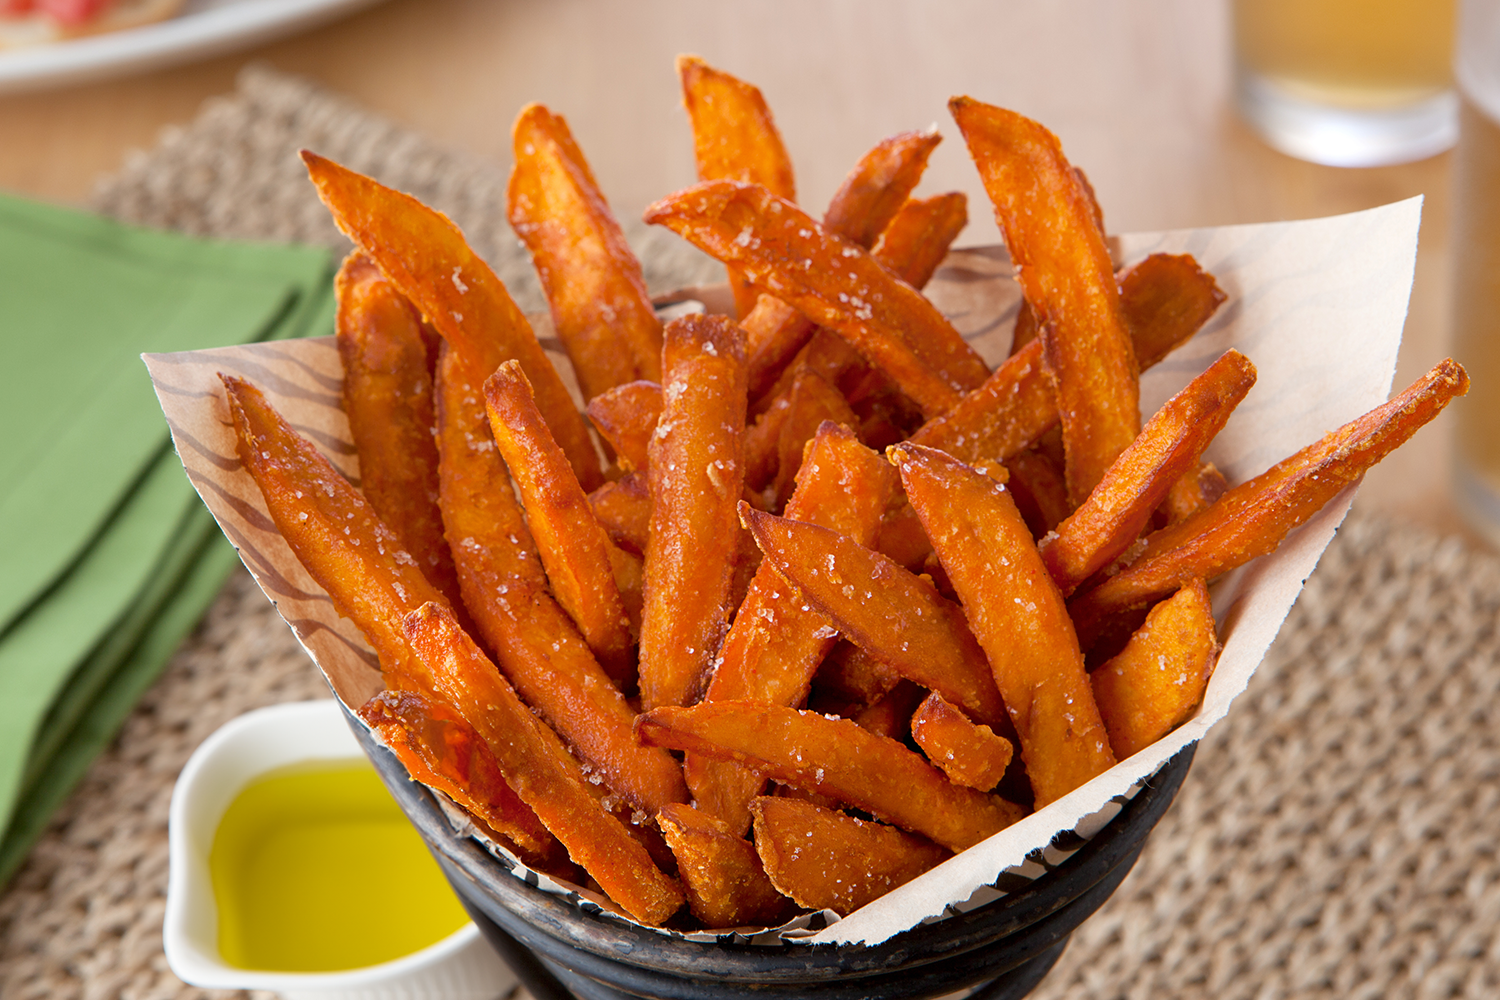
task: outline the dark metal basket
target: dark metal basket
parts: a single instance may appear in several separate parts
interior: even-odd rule
[[[1071,932],[1112,894],[1131,869],[1151,831],[1175,797],[1189,769],[1195,747],[1191,745],[1169,761],[1102,831],[1060,866],[1028,887],[970,912],[908,930],[875,946],[709,944],[670,937],[584,910],[509,873],[474,840],[457,835],[427,790],[411,780],[399,761],[350,716],[351,726],[392,794],[425,839],[474,921],[537,1000],[649,998],[656,1000],[734,1000],[800,998],[823,1000],[924,1000],[978,986],[970,1000],[1009,1000],[1027,995],[1058,960]]]

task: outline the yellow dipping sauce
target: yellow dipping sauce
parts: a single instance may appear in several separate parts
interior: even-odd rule
[[[267,773],[242,790],[220,820],[208,861],[218,910],[218,942],[222,960],[239,968],[295,972],[328,972],[375,965],[405,956],[443,939],[467,922],[467,916],[415,828],[411,826],[367,760],[314,761]]]

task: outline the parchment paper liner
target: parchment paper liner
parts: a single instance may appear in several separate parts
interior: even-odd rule
[[[1153,252],[1192,253],[1230,297],[1205,330],[1142,377],[1141,410],[1148,415],[1231,345],[1252,358],[1260,380],[1207,453],[1233,484],[1243,481],[1388,398],[1413,274],[1421,200],[1413,199],[1369,211],[1316,220],[1128,235],[1111,241],[1118,262],[1131,263]],[[339,617],[278,535],[252,479],[240,469],[218,371],[241,375],[260,387],[279,410],[357,484],[358,469],[340,403],[341,366],[331,337],[144,357],[187,474],[254,576],[347,706],[357,708],[382,687],[374,657],[353,625]],[[1284,542],[1280,549],[1220,581],[1212,592],[1224,647],[1200,711],[1177,731],[1044,809],[840,921],[825,913],[759,937],[821,943],[878,943],[903,930],[996,899],[1016,878],[1031,879],[1062,860],[1107,822],[1150,774],[1221,719],[1248,681],[1353,500],[1350,489]],[[993,366],[1007,354],[1019,294],[1003,247],[954,251],[929,286],[928,294]],[[617,908],[593,895],[537,875],[536,883],[619,915]],[[722,940],[721,933],[691,936],[706,941]]]

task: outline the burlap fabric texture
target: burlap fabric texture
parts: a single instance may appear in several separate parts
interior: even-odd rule
[[[1500,996],[1500,711],[1500,559],[1416,528],[1360,515],[1357,509],[1325,556],[1249,689],[1201,748],[1183,792],[1115,898],[1077,932],[1065,956],[1035,996],[1049,1000],[1484,998]],[[260,704],[328,696],[320,676],[246,574],[239,573],[55,821],[0,901],[0,998],[184,998],[216,995],[182,985],[166,967],[159,938],[166,886],[166,817],[172,783],[193,747],[225,721]],[[295,159],[295,149],[310,147],[431,202],[455,218],[528,309],[542,308],[533,273],[503,219],[504,172],[494,165],[439,150],[419,137],[305,82],[263,68],[246,70],[234,95],[210,103],[192,125],[169,132],[100,186],[94,207],[125,220],[205,235],[294,240],[344,248]],[[717,280],[718,270],[669,236],[626,223],[655,288]]]

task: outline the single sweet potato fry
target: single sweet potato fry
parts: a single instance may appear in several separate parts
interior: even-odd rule
[[[649,485],[644,470],[625,474],[614,482],[608,482],[589,494],[590,506],[599,522],[614,543],[627,552],[644,557],[650,532],[651,505]]]
[[[805,701],[813,673],[838,636],[825,617],[810,608],[772,565],[761,562],[720,652],[705,697],[707,701],[756,699],[792,707]],[[861,445],[847,428],[825,422],[813,440],[786,512],[789,518],[811,521],[866,542],[873,537],[898,478],[882,458]],[[742,835],[749,825],[748,803],[764,786],[763,778],[734,764],[704,759],[690,753],[683,762],[686,778],[700,807],[725,820],[736,834]]]
[[[731,179],[759,184],[792,202],[796,199],[793,166],[768,106],[758,88],[711,66],[697,56],[681,55],[676,61],[683,92],[683,102],[693,130],[695,156],[699,180]],[[730,268],[730,281],[739,318],[745,318],[754,306],[757,294],[743,276]]]
[[[374,261],[386,277],[462,356],[469,380],[476,390],[503,360],[518,359],[534,387],[540,409],[587,491],[603,482],[597,453],[585,422],[526,319],[494,272],[467,244],[458,228],[445,216],[414,199],[308,151],[301,154],[317,190],[339,228]]]
[[[399,537],[381,521],[369,504],[309,441],[297,434],[254,386],[239,378],[221,374],[236,434],[239,459],[259,487],[272,518],[285,541],[315,581],[327,592],[339,614],[353,621],[374,648],[388,686],[429,690],[424,669],[413,655],[401,627],[401,617],[424,602],[447,602],[425,577]]]
[[[1366,471],[1438,414],[1451,400],[1468,392],[1469,378],[1462,366],[1447,358],[1401,393],[1224,495],[1201,513],[1149,535],[1144,549],[1127,568],[1073,599],[1069,605],[1083,649],[1087,650],[1115,617],[1145,608],[1196,578],[1210,580],[1274,549],[1291,530],[1302,524],[1345,488],[1357,482]]]
[[[536,103],[524,107],[513,126],[514,163],[508,187],[508,217],[513,229],[530,250],[551,309],[554,327],[568,354],[586,401],[606,390],[639,378],[659,381],[662,328],[652,306],[640,267],[563,118]]]
[[[827,231],[795,206],[758,186],[729,181],[708,181],[676,193],[646,208],[645,221],[668,226],[716,258],[740,268],[751,279],[811,319],[843,336],[871,361],[883,368],[929,417],[942,413],[957,403],[962,393],[981,385],[989,374],[987,366],[931,303],[858,246]]]
[[[798,589],[807,604],[827,617],[839,632],[908,679],[941,693],[983,723],[1002,719],[1005,709],[984,655],[957,606],[943,598],[929,582],[910,573],[885,556],[836,531],[754,511],[743,505],[740,512],[769,561]]]
[[[358,710],[361,718],[380,734],[382,741],[399,757],[412,778],[448,796],[505,839],[527,865],[553,871],[568,863],[563,847],[506,781],[491,750],[475,729],[451,707],[410,692],[385,691],[377,695]]]
[[[1035,538],[1042,539],[1070,514],[1062,467],[1041,451],[1033,447],[1016,453],[1005,460],[1005,467],[1009,473],[1008,485],[1018,508]]]
[[[962,192],[952,192],[923,199],[910,199],[885,228],[873,250],[875,257],[892,270],[906,283],[917,289],[925,286],[947,253],[952,242],[967,224],[967,198]]]
[[[649,441],[658,421],[662,406],[662,391],[659,383],[641,380],[627,383],[601,393],[590,400],[586,409],[587,416],[613,451],[620,468],[625,472],[644,471],[647,466]]]
[[[1044,564],[1065,597],[1100,569],[1123,554],[1134,543],[1173,484],[1196,466],[1199,458],[1256,381],[1256,367],[1242,354],[1232,348],[1163,405],[1110,467],[1086,500],[1038,545]]]
[[[755,848],[773,885],[805,909],[831,909],[843,917],[946,860],[952,853],[924,838],[879,823],[867,822],[796,798],[762,797],[754,801]]]
[[[1115,754],[1122,761],[1157,740],[1185,721],[1201,701],[1219,650],[1208,592],[1201,578],[1182,587],[1175,595],[1157,604],[1120,653],[1090,673],[1090,681]]]
[[[906,132],[885,139],[862,157],[833,197],[822,223],[828,230],[868,250],[899,211],[918,182],[932,151],[941,139],[935,130],[924,132]],[[745,320],[749,374],[749,392],[752,399],[758,397],[811,335],[814,326],[803,315],[772,296],[762,296]]]
[[[1122,309],[1140,368],[1144,370],[1155,364],[1204,325],[1227,298],[1210,274],[1204,271],[1191,255],[1153,254],[1118,273]]]
[[[1094,217],[1091,198],[1063,154],[1057,138],[1038,123],[1012,112],[959,96],[949,106],[967,142],[992,202],[1026,300],[1038,318],[1046,365],[1055,376],[1066,451],[1070,499],[1075,506],[1084,500],[1117,456],[1132,442],[1140,428],[1138,367],[1105,239]]]
[[[823,219],[824,227],[866,249],[872,248],[890,222],[897,216],[920,179],[932,151],[941,141],[941,135],[933,128],[925,131],[900,133],[884,139],[862,157],[832,198]]]
[[[993,676],[1019,737],[1021,753],[1040,809],[1116,764],[1092,696],[1082,656],[1062,596],[1046,572],[1031,535],[1008,493],[988,476],[939,451],[903,443],[890,449],[909,499],[921,517],[941,562],[961,599],[969,623],[993,670]]]
[[[1178,479],[1169,490],[1167,496],[1160,509],[1160,513],[1166,524],[1175,524],[1204,510],[1225,493],[1228,488],[1224,475],[1211,463],[1200,462],[1196,467]]]
[[[693,315],[668,324],[664,354],[664,407],[648,451],[651,519],[646,551],[646,584],[640,644],[640,693],[644,707],[691,703],[701,694],[733,610],[729,604],[739,536],[735,507],[743,489],[742,452],[746,406],[744,336],[739,327],[724,317]]]
[[[634,644],[609,557],[610,541],[590,508],[586,497],[563,453],[551,435],[534,400],[531,388],[517,361],[503,363],[483,386],[493,437],[516,485],[554,597],[571,617],[606,673],[622,689],[630,686],[634,678]]]
[[[677,860],[679,873],[687,890],[688,904],[693,914],[709,929],[774,926],[794,909],[787,898],[777,891],[762,869],[755,847],[715,817],[683,803],[665,807],[657,816],[658,823]]]
[[[335,280],[337,302],[336,335],[344,371],[344,408],[360,460],[361,490],[382,521],[398,533],[427,578],[452,602],[459,600],[456,571],[446,542],[438,502],[438,453],[433,437],[435,418],[432,380],[420,315],[366,256],[356,250],[346,258]]]
[[[852,428],[858,421],[841,392],[821,376],[809,369],[798,374],[793,383],[786,417],[781,425],[777,447],[777,470],[774,485],[774,509],[781,509],[789,499],[803,461],[804,449],[825,422]]]
[[[431,674],[436,691],[473,725],[489,746],[503,775],[551,833],[563,843],[573,861],[586,870],[613,900],[643,924],[660,925],[686,901],[681,885],[658,869],[641,843],[604,807],[587,786],[583,771],[572,761],[554,733],[532,714],[490,661],[442,607],[429,602],[404,618],[402,631]]]
[[[818,713],[761,703],[724,701],[655,709],[640,715],[636,733],[646,744],[702,753],[760,770],[777,780],[836,799],[955,850],[966,849],[1021,818],[1023,810],[1005,800],[952,784],[942,773],[897,741],[871,734],[848,719],[829,719]]]
[[[987,726],[977,725],[934,691],[926,697],[911,717],[911,734],[930,761],[943,770],[952,782],[984,791],[992,790],[1004,776],[1015,750],[1010,741],[996,734]]]

